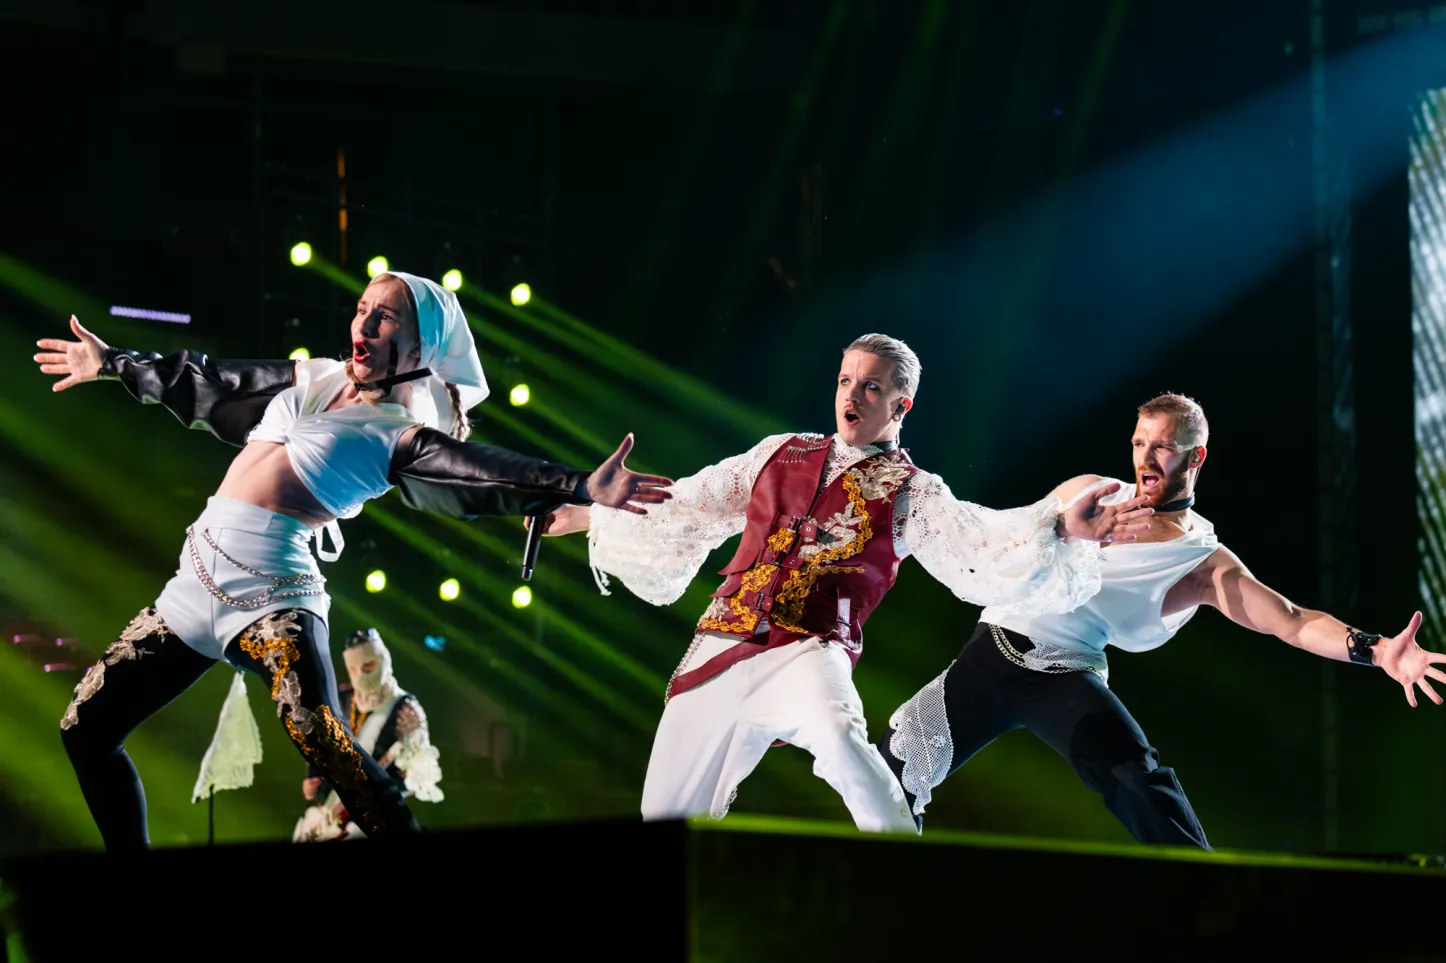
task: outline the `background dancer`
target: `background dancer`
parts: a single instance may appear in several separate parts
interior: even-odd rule
[[[1446,681],[1434,664],[1446,662],[1446,656],[1422,650],[1414,640],[1422,618],[1417,611],[1402,632],[1389,638],[1362,632],[1321,611],[1300,608],[1259,581],[1215,536],[1213,525],[1193,510],[1197,481],[1207,455],[1208,425],[1200,405],[1186,397],[1168,393],[1141,405],[1132,441],[1135,483],[1117,488],[1107,499],[1145,499],[1155,512],[1134,544],[1104,547],[1101,590],[1072,612],[1043,614],[1008,606],[986,607],[973,634],[948,669],[897,710],[878,746],[900,783],[919,822],[933,788],[1004,731],[1025,727],[1066,758],[1138,841],[1210,847],[1173,769],[1163,766],[1138,723],[1107,685],[1106,645],[1138,653],[1164,645],[1203,605],[1215,607],[1236,623],[1322,657],[1377,666],[1403,687],[1409,705],[1416,707],[1415,686],[1438,705],[1443,702],[1428,680]],[[1121,486],[1115,479],[1087,475],[1062,484],[1054,494],[1070,503]]]
[[[437,748],[430,743],[426,713],[416,696],[400,688],[392,670],[391,655],[375,627],[356,632],[348,639],[342,655],[352,684],[340,687],[340,708],[360,747],[373,756],[399,786],[404,797],[435,803],[445,798],[438,784],[442,776]],[[360,837],[365,835],[314,765],[309,764],[301,787],[305,798],[314,802],[296,825],[293,842],[311,842]]]
[[[123,746],[127,734],[223,660],[263,677],[292,742],[336,791],[353,819],[369,836],[418,830],[393,779],[359,746],[343,724],[325,635],[329,598],[308,542],[326,527],[340,550],[338,519],[358,515],[364,502],[398,486],[410,505],[457,516],[526,514],[560,502],[594,501],[638,512],[667,498],[664,477],[633,474],[622,465],[632,436],[592,474],[489,446],[466,443],[465,410],[486,395],[486,383],[469,326],[454,295],[432,281],[399,273],[378,275],[364,291],[350,325],[353,354],[347,362],[316,360],[293,366],[293,386],[283,388],[285,366],[217,363],[188,351],[164,358],[111,349],[71,318],[77,341],[41,340],[41,371],[64,376],[55,391],[102,378],[119,379],[141,400],[164,403],[191,426],[207,426],[233,442],[268,393],[273,396],[204,512],[188,530],[177,572],[153,605],[142,610],[80,683],[61,723],[62,736],[86,800],[109,850],[148,846],[145,799],[139,776]]]
[[[677,483],[674,500],[646,517],[565,507],[550,520],[550,535],[590,528],[591,559],[598,572],[615,575],[640,598],[661,606],[680,597],[710,551],[740,531],[743,539],[671,680],[649,763],[641,804],[645,819],[726,813],[738,786],[777,739],[798,746],[815,756],[814,772],[839,792],[861,830],[915,830],[897,784],[869,743],[863,711],[850,673],[861,652],[863,624],[894,583],[899,563],[910,554],[960,598],[980,602],[1017,602],[1027,611],[1066,611],[1092,595],[1098,585],[1097,551],[1081,539],[1131,538],[1145,527],[1141,498],[1097,511],[1096,495],[1081,499],[1066,513],[1055,496],[1013,511],[994,511],[956,499],[940,478],[918,470],[897,443],[901,425],[915,398],[921,370],[916,353],[899,340],[872,333],[847,346],[835,388],[836,435],[778,435]]]

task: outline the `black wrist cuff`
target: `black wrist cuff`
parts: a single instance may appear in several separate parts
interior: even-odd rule
[[[1348,649],[1350,660],[1354,663],[1373,666],[1372,648],[1383,636],[1361,632],[1353,628],[1348,628]]]
[[[102,353],[101,364],[97,380],[121,380],[122,376],[120,368],[122,360],[132,360],[138,357],[138,353],[115,347],[108,347]]]

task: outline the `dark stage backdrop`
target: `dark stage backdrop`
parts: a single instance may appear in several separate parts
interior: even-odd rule
[[[679,476],[743,450],[773,430],[829,431],[836,356],[856,334],[884,330],[918,349],[925,371],[904,444],[961,497],[1000,507],[1028,504],[1082,471],[1127,476],[1135,405],[1168,389],[1202,402],[1213,430],[1198,508],[1258,576],[1304,606],[1319,601],[1316,270],[1311,238],[1310,4],[1144,4],[1042,0],[1024,4],[722,4],[616,8],[583,24],[575,3],[507,7],[519,54],[510,67],[463,65],[465,42],[434,63],[404,16],[327,31],[317,21],[218,21],[197,37],[164,6],[97,5],[94,18],[3,23],[0,72],[10,90],[0,246],[0,344],[13,369],[0,383],[0,621],[32,645],[0,647],[0,714],[9,743],[0,757],[0,851],[97,844],[55,729],[78,674],[174,570],[183,534],[234,452],[101,384],[54,396],[27,361],[36,337],[61,335],[71,311],[108,341],[143,350],[195,347],[224,356],[336,355],[369,258],[432,277],[460,269],[494,394],[475,414],[482,439],[581,464],[636,431],[638,464]],[[530,608],[512,607],[522,530],[514,519],[453,526],[410,513],[391,496],[346,525],[347,551],[329,570],[335,636],[376,624],[394,651],[401,683],[423,697],[442,756],[444,803],[416,807],[424,825],[635,814],[663,684],[685,648],[716,563],[676,606],[653,610],[619,587],[599,597],[579,545],[545,544]],[[1319,851],[1326,837],[1325,677],[1317,661],[1203,611],[1164,649],[1112,658],[1111,683],[1182,780],[1216,846]],[[1370,473],[1410,480],[1410,411],[1371,385],[1409,377],[1404,113],[1398,179],[1356,196],[1360,371],[1360,434],[1407,441],[1385,452],[1361,442],[1361,610],[1335,614],[1383,633],[1404,625],[1415,593],[1381,557],[1415,559],[1415,515]],[[1442,849],[1441,709],[1409,710],[1392,684],[1363,670],[1336,666],[1341,850],[1429,852]],[[1077,838],[1126,838],[1065,763],[1027,734],[1009,733],[937,793],[929,825]],[[978,615],[906,561],[895,592],[872,621],[857,678],[872,730],[951,660]],[[205,808],[188,800],[230,678],[218,669],[130,741],[151,794],[152,834],[161,845],[204,841]],[[286,837],[300,809],[301,772],[254,681],[250,690],[267,754],[254,787],[216,798],[221,840]],[[773,750],[737,798],[737,811],[848,818],[799,749]],[[558,53],[559,39],[642,25],[675,53],[650,73],[631,57]],[[190,314],[189,325],[108,316],[112,304]],[[506,293],[525,280],[537,301],[513,312]],[[306,240],[318,263],[298,270],[287,253]],[[417,24],[443,7],[465,25],[467,4],[418,7]],[[462,579],[459,602],[438,599],[439,581]],[[386,592],[362,588],[374,569],[388,572]],[[530,385],[532,405],[508,404],[516,383]]]

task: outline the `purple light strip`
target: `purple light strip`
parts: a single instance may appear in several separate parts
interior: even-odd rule
[[[186,324],[191,322],[191,315],[170,312],[154,311],[145,309],[117,306],[111,306],[109,312],[113,316],[127,317],[165,322]]]

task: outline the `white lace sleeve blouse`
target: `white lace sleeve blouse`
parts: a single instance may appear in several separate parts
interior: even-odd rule
[[[1071,611],[1099,590],[1100,554],[1096,544],[1058,537],[1055,526],[1062,507],[1059,498],[1047,498],[1027,507],[996,511],[956,499],[941,478],[920,470],[896,496],[893,530],[895,552],[901,559],[914,555],[923,567],[961,599],[980,605],[1010,604],[1020,611],[1047,613]],[[679,599],[711,551],[744,529],[752,486],[771,456],[795,433],[770,436],[747,452],[722,461],[674,484],[672,500],[651,508],[646,516],[591,506],[590,560],[605,595],[608,574],[618,578],[632,592],[653,605],[667,605]],[[849,466],[881,449],[846,447],[835,436],[823,483],[827,484]]]

